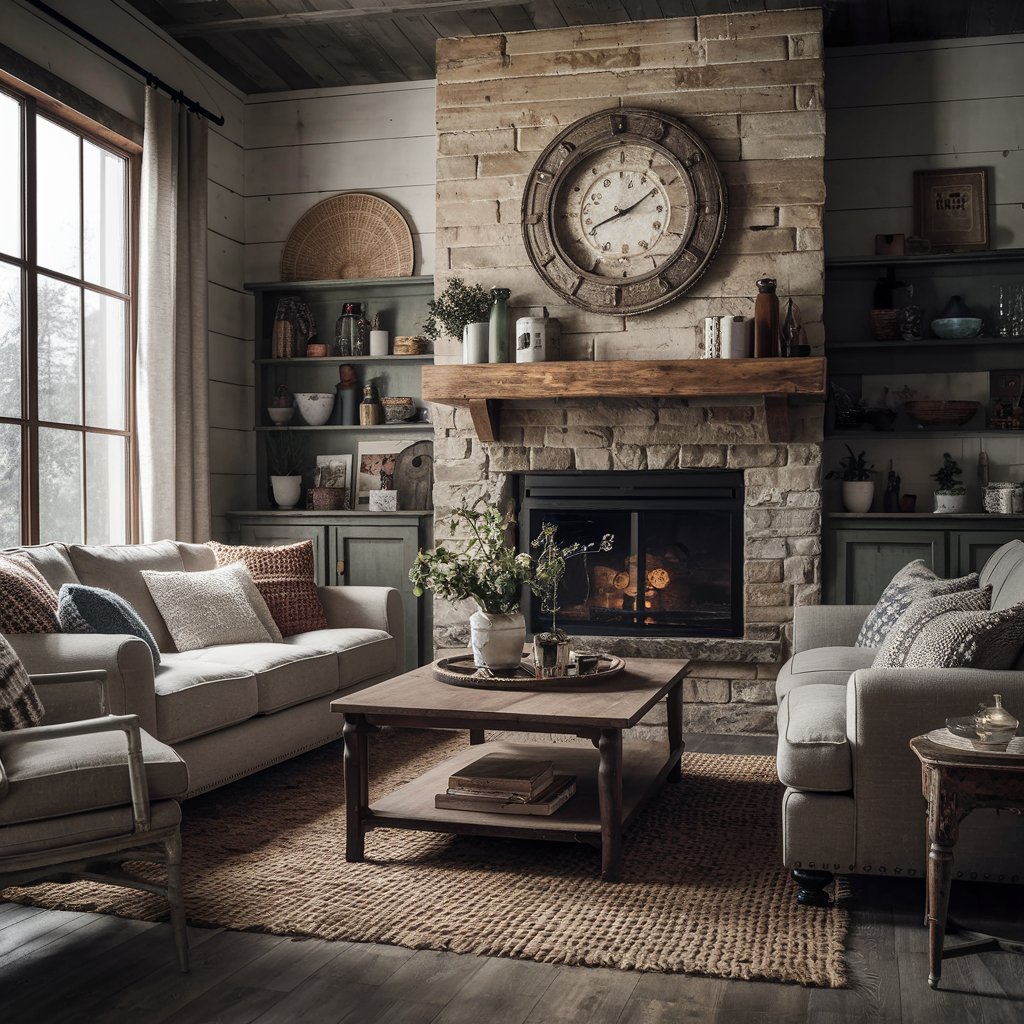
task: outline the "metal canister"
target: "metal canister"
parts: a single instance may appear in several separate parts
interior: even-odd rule
[[[560,325],[558,319],[543,317],[522,317],[516,320],[516,363],[544,361],[554,357],[560,332]]]

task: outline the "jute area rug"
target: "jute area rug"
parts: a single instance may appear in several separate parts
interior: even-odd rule
[[[185,902],[191,924],[527,959],[545,962],[783,981],[838,988],[845,983],[843,952],[847,923],[845,912],[796,906],[793,884],[780,864],[780,790],[772,757],[685,753],[682,785],[667,785],[626,834],[622,883],[601,882],[599,851],[587,845],[440,835],[389,829],[367,834],[365,863],[345,863],[342,745],[334,744],[186,803],[183,823]],[[385,731],[370,737],[371,798],[415,777],[466,742],[464,733]],[[6,890],[6,897],[66,909],[94,910],[148,920],[164,919],[167,906],[157,896],[90,883]]]

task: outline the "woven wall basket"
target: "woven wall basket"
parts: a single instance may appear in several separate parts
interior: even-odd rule
[[[368,279],[412,276],[414,255],[411,231],[402,214],[391,204],[373,195],[355,192],[334,196],[320,202],[305,213],[294,226],[284,246],[281,268],[281,281],[301,281],[347,279]]]

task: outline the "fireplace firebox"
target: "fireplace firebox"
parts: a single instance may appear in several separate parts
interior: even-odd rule
[[[655,472],[589,472],[525,474],[519,478],[519,544],[526,551],[546,521],[557,525],[560,543],[598,544],[606,533],[615,537],[610,551],[594,551],[570,560],[558,597],[557,623],[572,634],[610,636],[742,637],[743,633],[743,473],[711,469]],[[527,593],[524,605],[529,630],[538,633],[550,628],[550,617],[541,611],[539,599]]]

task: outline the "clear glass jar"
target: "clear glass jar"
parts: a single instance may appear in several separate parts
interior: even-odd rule
[[[364,307],[362,303],[356,302],[343,303],[343,311],[336,323],[335,331],[336,347],[335,354],[341,356],[368,356],[370,351],[370,324],[363,315]]]

